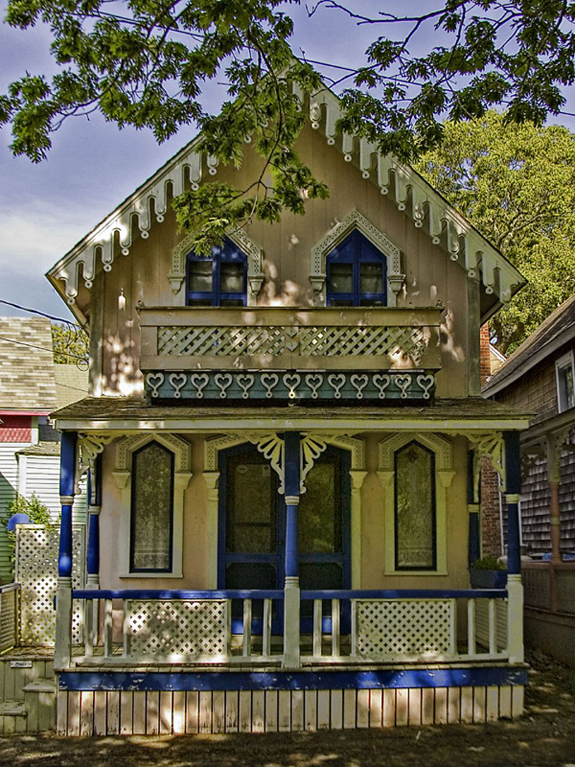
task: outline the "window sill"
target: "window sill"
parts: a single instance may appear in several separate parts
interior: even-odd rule
[[[159,579],[167,578],[174,579],[183,579],[183,573],[168,573],[160,572],[156,573],[144,572],[142,573],[121,573],[118,577],[122,579],[150,578]]]

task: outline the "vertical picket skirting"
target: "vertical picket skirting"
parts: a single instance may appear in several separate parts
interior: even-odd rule
[[[517,718],[523,714],[523,686],[471,686],[456,688],[415,688],[409,689],[217,691],[159,691],[58,692],[57,730],[59,735],[208,734],[247,732],[251,733],[311,731],[327,729],[386,728],[400,726],[441,725],[451,723],[482,723],[503,718]]]

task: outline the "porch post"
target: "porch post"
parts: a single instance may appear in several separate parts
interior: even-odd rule
[[[101,455],[98,455],[94,466],[94,470],[90,469],[88,475],[88,538],[87,561],[87,588],[99,589],[100,543],[99,518],[101,507]]]
[[[56,670],[66,668],[70,665],[71,645],[72,598],[72,567],[73,563],[72,512],[75,490],[76,448],[77,434],[73,432],[63,432],[61,446],[60,486],[61,514],[60,540],[58,564],[58,583],[56,601],[56,631],[54,657],[54,666]]]
[[[507,585],[508,597],[508,650],[510,663],[522,663],[524,659],[523,636],[523,589],[521,577],[521,560],[518,505],[521,488],[520,441],[519,432],[505,432],[505,474],[506,478],[505,497],[507,505],[508,523],[508,581]]]
[[[290,668],[300,668],[300,591],[299,584],[298,521],[297,515],[300,491],[300,434],[296,432],[286,432],[284,443],[284,478],[286,513],[284,610],[284,644],[283,667]]]
[[[476,560],[480,558],[480,539],[479,516],[479,492],[476,492],[474,471],[475,453],[472,449],[468,449],[467,460],[467,493],[469,534],[468,535],[468,555],[469,567],[471,567]]]

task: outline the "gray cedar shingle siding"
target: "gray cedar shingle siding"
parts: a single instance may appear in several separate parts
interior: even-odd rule
[[[0,317],[0,410],[13,410],[51,412],[57,405],[50,321],[44,318],[32,318]]]

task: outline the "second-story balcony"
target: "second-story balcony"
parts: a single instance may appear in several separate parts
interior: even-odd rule
[[[172,399],[411,399],[431,399],[434,387],[434,373],[442,366],[439,339],[440,309],[384,308],[324,308],[314,309],[287,307],[227,308],[183,307],[179,308],[142,308],[139,313],[142,337],[140,369],[145,373],[147,391],[153,398]]]

